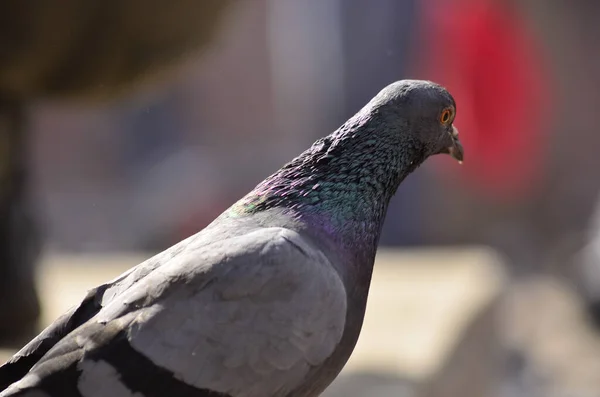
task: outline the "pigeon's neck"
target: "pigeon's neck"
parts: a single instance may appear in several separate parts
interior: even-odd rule
[[[380,233],[389,201],[404,178],[423,162],[425,156],[422,147],[403,131],[408,130],[398,123],[396,129],[381,129],[388,124],[377,119],[377,115],[359,113],[331,135],[319,140],[310,148],[260,184],[231,209],[237,215],[251,214],[279,207],[299,218],[303,218],[319,227],[333,239],[350,248],[368,250],[374,256]]]

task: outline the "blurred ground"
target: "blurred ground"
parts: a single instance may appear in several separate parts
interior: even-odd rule
[[[505,316],[502,322],[502,331],[506,345],[512,352],[512,363],[505,391],[507,396],[556,397],[600,397],[600,335],[591,325],[580,296],[567,282],[553,277],[535,277],[514,283],[508,291],[505,308]]]

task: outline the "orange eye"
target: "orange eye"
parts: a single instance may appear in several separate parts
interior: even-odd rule
[[[451,108],[447,108],[443,110],[440,116],[440,122],[443,124],[448,124],[452,117],[453,113],[452,109]]]

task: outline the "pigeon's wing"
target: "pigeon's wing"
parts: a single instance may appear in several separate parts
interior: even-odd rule
[[[94,397],[223,396],[243,397],[284,396],[301,385],[311,368],[320,366],[332,354],[342,337],[346,314],[346,292],[341,280],[324,254],[295,232],[278,228],[269,228],[215,243],[197,252],[187,252],[162,265],[105,306],[96,316],[63,339],[34,366],[28,375],[5,391],[0,396],[35,396],[27,393],[45,393],[49,395]]]
[[[11,358],[10,360],[0,367],[0,390],[3,390],[11,384],[24,376],[38,360],[66,335],[74,329],[87,321],[97,313],[100,309],[99,298],[104,292],[106,285],[102,285],[88,292],[86,296],[79,305],[75,306],[55,321]]]
[[[184,241],[136,266],[114,279],[108,282],[90,290],[79,304],[73,307],[51,324],[19,351],[8,361],[0,367],[0,392],[21,378],[57,343],[68,334],[85,323],[100,311],[102,307],[157,268],[165,257],[172,257],[175,253],[179,252],[188,240]]]

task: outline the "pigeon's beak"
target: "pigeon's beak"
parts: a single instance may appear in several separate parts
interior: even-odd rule
[[[461,164],[462,164],[464,156],[464,150],[462,145],[458,138],[459,133],[457,128],[454,126],[452,126],[451,138],[452,140],[452,146],[447,148],[449,154]]]

